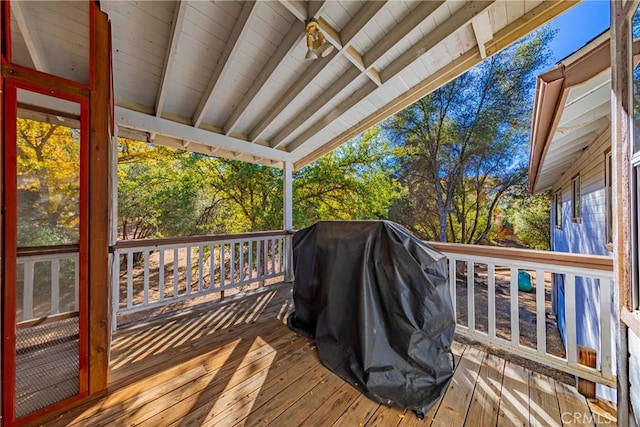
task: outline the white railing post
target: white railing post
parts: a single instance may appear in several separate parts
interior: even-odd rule
[[[59,304],[60,300],[59,293],[60,266],[60,260],[58,258],[51,260],[51,283],[50,314],[58,314],[60,311]]]
[[[24,263],[24,276],[23,287],[22,316],[22,320],[29,320],[33,318],[33,304],[34,282],[34,275],[35,261],[28,261]]]
[[[540,269],[536,269],[536,315],[537,337],[536,341],[537,345],[537,350],[539,354],[544,355],[546,354],[546,317],[545,294],[545,288],[544,271]]]
[[[283,183],[284,201],[283,206],[284,210],[283,214],[284,222],[284,230],[289,233],[293,232],[293,212],[292,214],[293,206],[293,164],[290,162],[284,162],[283,179]],[[284,278],[285,282],[294,282],[293,257],[292,234],[287,234],[284,240],[285,245],[284,264],[285,276]]]
[[[451,296],[453,308],[454,319],[457,323],[457,312],[456,291],[457,293],[456,286],[456,279],[457,281],[456,274],[457,274],[456,267],[457,262],[455,257],[450,257],[448,261],[449,273],[449,280]]]
[[[496,336],[496,322],[495,299],[495,265],[491,263],[487,263],[487,269],[488,279],[487,283],[488,289],[488,334],[489,338],[494,339]]]
[[[113,254],[112,271],[111,275],[112,289],[112,320],[111,324],[112,330],[117,330],[117,315],[119,310],[120,294],[120,253],[117,248]]]
[[[511,316],[510,320],[511,326],[511,342],[513,346],[519,346],[519,315],[518,286],[518,267],[511,267],[510,272],[510,311]]]
[[[475,329],[475,268],[474,270],[475,265],[473,261],[467,261],[467,324],[470,331],[476,330]]]
[[[566,274],[565,289],[565,321],[566,329],[567,351],[567,360],[570,365],[577,365],[577,336],[576,313],[576,276],[572,273]]]
[[[612,356],[612,333],[611,314],[612,308],[611,287],[612,283],[610,278],[600,277],[598,279],[600,286],[600,343],[601,369],[602,373],[605,378],[613,378],[612,365],[613,365]]]

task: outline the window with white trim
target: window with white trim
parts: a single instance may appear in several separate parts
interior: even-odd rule
[[[554,221],[556,229],[561,229],[562,227],[562,195],[561,191],[559,191],[554,194]]]
[[[605,175],[604,179],[605,185],[605,244],[608,250],[612,252],[612,246],[613,238],[612,234],[613,230],[613,212],[612,189],[612,160],[611,151],[608,151],[605,155]]]
[[[571,182],[571,218],[572,222],[581,223],[581,188],[580,175],[576,175]]]

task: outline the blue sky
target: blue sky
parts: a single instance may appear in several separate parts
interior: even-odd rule
[[[553,28],[558,29],[558,33],[550,45],[553,55],[554,64],[572,53],[594,37],[609,27],[610,23],[610,5],[608,0],[588,0],[582,2],[554,20],[549,24]]]

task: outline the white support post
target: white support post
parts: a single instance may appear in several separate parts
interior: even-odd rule
[[[291,233],[293,230],[292,216],[293,198],[293,162],[284,162],[283,177],[283,202],[284,200],[283,206],[284,210],[283,214],[284,222],[284,230]],[[285,273],[284,282],[294,282],[293,265],[292,233],[285,236],[285,251],[286,255],[285,262]]]

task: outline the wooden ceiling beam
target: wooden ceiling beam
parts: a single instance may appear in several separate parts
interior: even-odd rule
[[[381,58],[402,40],[406,38],[408,34],[425,21],[444,3],[444,0],[420,2],[403,20],[368,51],[363,56],[364,62],[366,67],[371,67]]]
[[[423,22],[444,2],[442,1],[419,3],[416,8],[408,14],[406,18],[386,36],[377,43],[359,60],[357,65],[370,79],[375,85],[366,85],[358,90],[340,105],[336,107],[335,111],[341,111],[345,112],[350,108],[367,97],[372,92],[383,83],[382,77],[373,67],[376,62],[387,53],[401,40]],[[312,130],[320,131],[339,117],[329,113],[320,119],[306,131],[286,146],[288,151],[292,151],[303,145],[305,141],[313,136]],[[281,146],[283,141],[288,137],[279,134],[275,143],[272,142],[271,146]],[[286,127],[291,128],[293,123],[299,123],[304,117],[299,117]],[[369,89],[368,94],[363,88]],[[351,27],[351,23],[344,27]],[[347,88],[348,84],[342,87]],[[355,37],[356,33],[350,37]]]
[[[276,70],[286,57],[291,55],[296,48],[298,44],[302,40],[305,27],[301,21],[294,21],[284,37],[266,64],[236,107],[224,126],[224,132],[227,136],[233,131],[235,127],[242,118],[250,105],[256,98],[266,83],[274,74]]]
[[[188,0],[179,0],[175,8],[169,43],[169,47],[166,52],[162,75],[161,77],[158,95],[156,99],[155,114],[158,118],[161,116],[167,91],[168,83],[172,73],[173,65],[183,27],[185,13],[188,6]]]
[[[271,140],[270,145],[275,148],[282,146],[287,137],[298,129],[318,110],[318,106],[329,102],[343,91],[364,72],[378,87],[381,83],[375,70],[368,72],[364,69],[362,56],[350,45],[354,38],[381,9],[386,2],[366,2],[352,20],[344,27],[349,30],[348,34],[349,40],[343,43],[342,35],[323,19],[318,18],[318,24],[328,42],[332,44],[339,52],[331,58],[336,59],[342,54],[356,66],[357,70],[348,71],[317,99],[311,100],[300,114],[279,131],[277,135]],[[326,61],[322,67],[313,67],[317,64],[312,65],[278,102],[276,107],[263,119],[250,135],[250,140],[254,141],[315,78],[323,72],[333,61]],[[326,59],[321,57],[316,63]]]
[[[222,129],[226,135],[230,134],[246,112],[251,103],[256,99],[266,83],[273,75],[279,66],[287,56],[290,56],[297,47],[299,42],[303,40],[305,29],[306,15],[303,20],[299,3],[282,0],[280,3],[298,19],[291,26],[283,39],[278,45],[278,47],[240,102],[236,107]],[[308,5],[311,10],[311,16],[315,18],[323,11],[327,1],[313,1]]]
[[[344,101],[328,113],[306,130],[297,138],[287,146],[287,150],[291,152],[300,146],[331,123],[338,119],[351,108],[359,102],[370,93],[377,88],[376,84],[370,81],[368,81]]]
[[[354,66],[367,75],[377,86],[381,86],[381,81],[377,72],[372,67],[368,69],[364,66],[364,62],[363,58],[349,42],[343,42],[341,39],[341,34],[322,18],[318,18],[318,23],[327,41],[340,51]],[[354,23],[351,22],[344,27],[350,29],[354,36],[361,31],[368,21],[358,19],[358,23],[363,27],[356,28]],[[386,2],[371,2],[364,5],[362,9],[379,11],[381,7]],[[355,16],[359,18],[359,13]],[[364,15],[370,15],[365,12]],[[354,27],[356,31],[353,31]]]
[[[489,41],[493,38],[493,34],[490,20],[489,15],[487,10],[472,19],[472,26],[480,54],[482,59],[486,59],[487,55],[485,47],[485,43]]]
[[[243,6],[241,12],[225,45],[225,47],[217,63],[208,85],[193,116],[192,121],[194,127],[199,127],[205,116],[209,105],[217,88],[224,80],[224,75],[229,72],[230,65],[233,61],[234,56],[239,52],[239,46],[250,27],[250,22],[255,13],[257,1],[246,1]]]
[[[268,128],[300,94],[310,83],[330,65],[337,56],[337,52],[335,50],[327,56],[316,59],[286,91],[268,112],[258,123],[255,127],[249,134],[249,140],[254,142],[260,138]]]
[[[306,22],[309,16],[306,2],[298,0],[280,0],[280,4],[285,7],[288,11],[296,17],[296,19],[302,22]]]
[[[472,50],[462,55],[454,60],[387,104],[384,108],[377,110],[321,147],[299,159],[293,167],[297,170],[306,165],[358,135],[386,118],[398,112],[455,78],[482,61],[478,50]],[[494,34],[493,39],[484,46],[489,57],[505,48],[578,3],[579,2],[572,0],[566,1],[546,1],[542,3]]]
[[[46,56],[41,44],[35,25],[29,23],[26,9],[28,2],[15,1],[11,3],[11,10],[17,23],[18,28],[25,42],[29,54],[36,70],[43,72],[51,72]]]
[[[386,1],[380,1],[366,2],[362,7],[350,21],[349,24],[344,27],[340,33],[341,39],[345,46],[349,46],[357,35],[379,12],[386,4],[388,2]]]
[[[418,42],[401,54],[397,59],[392,62],[380,73],[383,82],[388,81],[400,73],[442,41],[459,29],[470,23],[473,18],[484,11],[495,2],[494,1],[474,1],[466,3],[443,23],[437,26]]]
[[[328,103],[347,88],[361,73],[357,68],[351,68],[318,97],[314,99],[291,121],[282,129],[277,133],[271,141],[271,147],[276,148],[282,146],[286,138],[310,120],[313,115],[324,105]]]
[[[221,149],[277,161],[293,161],[292,155],[284,151],[228,136],[161,118],[120,107],[115,107],[115,117],[119,128],[127,128],[152,133],[162,136],[174,138],[180,141],[190,141],[190,144],[197,143],[209,147],[217,147]]]

